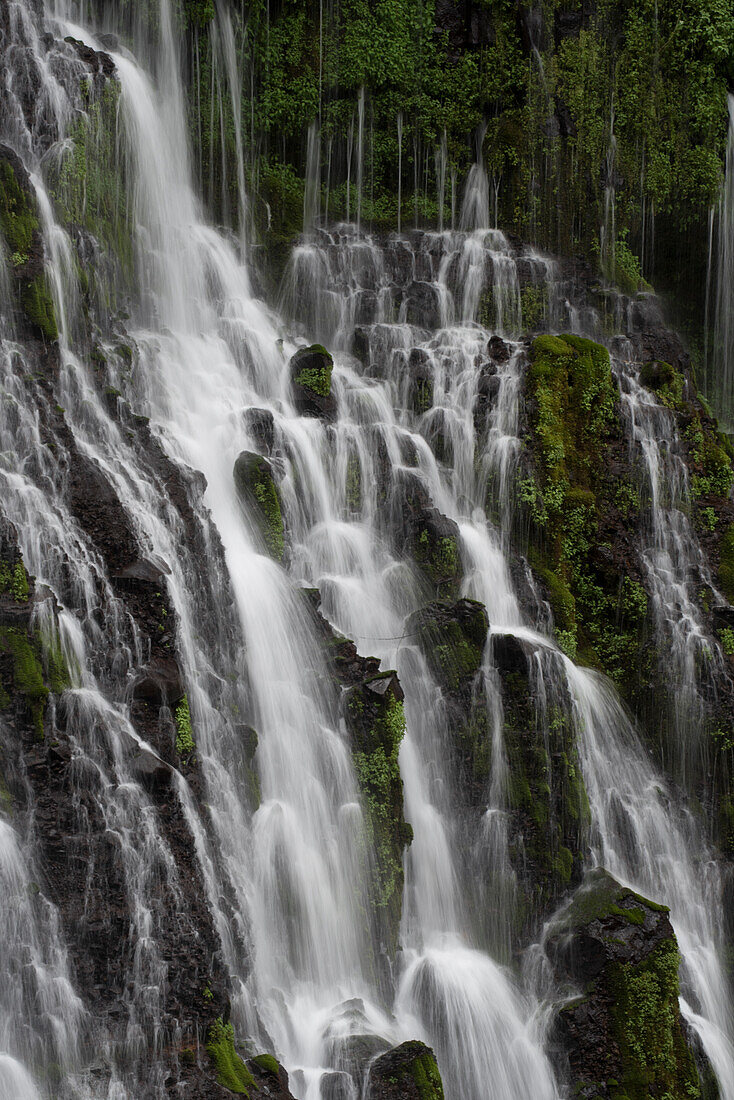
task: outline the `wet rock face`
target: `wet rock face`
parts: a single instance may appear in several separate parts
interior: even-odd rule
[[[20,322],[27,333],[50,342],[57,340],[58,332],[54,308],[44,272],[44,250],[38,209],[34,190],[29,175],[16,153],[6,145],[0,145],[0,233],[10,258],[10,268],[17,300]]]
[[[700,1079],[679,1011],[678,946],[666,909],[620,885],[602,868],[592,872],[552,928],[545,947],[559,980],[571,981],[582,993],[560,1010],[552,1036],[559,1064],[568,1074],[574,1096],[614,1100],[621,1096],[634,1100],[658,1096],[699,1096]]]
[[[282,560],[284,552],[284,532],[280,498],[270,462],[264,457],[253,452],[244,451],[236,459],[233,473],[235,484],[238,494],[247,507],[248,513],[254,520],[261,540],[271,557],[278,561]]]
[[[548,913],[571,884],[579,881],[584,861],[588,823],[588,803],[583,783],[566,687],[553,672],[553,657],[525,641],[508,634],[496,634],[492,636],[492,661],[499,677],[502,702],[503,736],[509,771],[508,793],[509,853],[519,883],[521,904],[517,922],[529,932],[540,916]],[[532,675],[538,666],[542,667],[546,706],[537,707],[537,683]]]
[[[313,345],[297,350],[290,362],[290,370],[294,403],[300,415],[320,418],[329,421],[335,419],[337,411],[336,399],[331,391],[332,357],[322,345]]]
[[[433,1051],[419,1041],[408,1041],[380,1056],[371,1064],[366,1095],[368,1100],[443,1100],[444,1094],[440,1075]]]

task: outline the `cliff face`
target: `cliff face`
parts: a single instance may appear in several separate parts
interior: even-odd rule
[[[211,4],[116,6],[107,28],[160,47],[158,96],[111,32],[87,45],[21,1],[0,13],[0,48],[11,77],[0,98],[0,365],[3,374],[0,548],[0,872],[14,915],[1,959],[0,1023],[24,1097],[306,1096],[459,1098],[553,1096],[562,1088],[613,1099],[728,1094],[731,989],[734,723],[734,521],[732,449],[698,389],[690,352],[647,287],[629,241],[657,272],[668,237],[699,217],[718,184],[731,17],[678,23],[678,8],[663,4],[654,28],[630,5],[527,10],[495,5],[280,5],[217,16]],[[246,192],[261,248],[248,272],[237,242],[207,226],[186,175],[192,151],[194,180],[210,209],[235,225]],[[451,221],[450,180],[468,173],[463,229],[364,232],[366,225]],[[360,218],[361,227],[314,228],[291,250],[305,204],[314,219]],[[252,60],[236,119],[223,86],[237,85],[241,50]],[[254,296],[282,268],[277,314]],[[487,229],[491,180],[509,230]],[[179,46],[185,51],[188,137],[176,65]],[[654,259],[647,238],[651,204],[663,225]],[[301,138],[318,113],[309,178]],[[546,1037],[534,1025],[542,1004],[555,1019]],[[601,221],[607,234],[600,259],[589,252]],[[478,151],[466,138],[485,119]],[[610,160],[608,101],[616,103]]]

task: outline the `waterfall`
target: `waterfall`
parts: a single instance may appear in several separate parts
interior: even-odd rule
[[[670,907],[682,954],[683,1010],[716,1072],[723,1100],[734,1100],[732,1008],[723,965],[721,884],[714,857],[692,816],[658,775],[609,682],[563,657],[540,614],[529,613],[511,540],[522,439],[522,271],[543,291],[548,323],[567,323],[553,263],[491,228],[482,128],[457,228],[443,229],[447,153],[445,137],[436,153],[440,230],[377,238],[362,232],[365,90],[357,102],[356,226],[320,226],[320,129],[309,130],[303,239],[292,252],[278,312],[255,296],[247,261],[243,141],[236,107],[241,89],[229,7],[217,0],[218,49],[234,108],[240,236],[236,242],[209,225],[194,187],[173,6],[159,0],[154,71],[109,40],[104,29],[72,22],[79,9],[59,3],[41,19],[27,0],[11,0],[15,31],[39,89],[33,129],[10,82],[0,92],[0,136],[22,155],[37,199],[59,334],[58,378],[32,400],[16,331],[0,311],[1,429],[5,448],[19,460],[0,463],[0,496],[38,590],[34,627],[51,630],[72,672],[49,722],[68,749],[70,867],[90,869],[83,905],[100,892],[90,855],[94,828],[109,842],[111,931],[122,974],[115,1014],[94,1010],[68,960],[95,940],[88,916],[54,906],[42,873],[30,802],[18,824],[0,807],[0,1099],[164,1100],[182,1070],[181,1021],[167,1005],[188,945],[202,939],[185,876],[213,928],[212,972],[227,991],[235,1034],[281,1059],[299,1100],[323,1100],[328,1078],[349,1073],[348,1094],[356,1097],[373,1054],[418,1037],[436,1050],[448,1100],[557,1100],[566,1093],[548,1054],[546,992],[518,962],[518,885],[508,841],[508,765],[496,655],[496,637],[511,635],[532,652],[537,706],[567,696],[592,813],[590,861]],[[77,241],[63,224],[43,173],[82,108],[77,57],[66,35],[111,52],[119,82],[120,157],[128,180],[135,291],[89,344]],[[374,911],[367,812],[336,686],[304,588],[318,588],[326,622],[400,677],[407,725],[399,756],[405,810],[415,836],[405,855],[400,950],[391,952]],[[465,804],[451,760],[449,694],[407,623],[430,602],[430,585],[394,539],[406,485],[433,504],[455,537],[463,575],[459,596],[485,604],[490,623],[471,690],[482,702],[477,735],[491,762],[473,806]],[[100,479],[119,503],[118,519],[161,588],[150,601],[163,637],[173,627],[199,766],[197,776],[164,760],[134,725],[136,693],[150,665],[149,644],[125,605],[119,576],[72,505],[76,472]],[[696,542],[683,515],[686,493],[674,454],[663,454],[657,438],[675,442],[675,424],[630,375],[622,384],[631,443],[641,451],[652,500],[648,569],[662,634],[670,618],[675,671],[692,686],[702,631],[686,584]],[[266,451],[279,483],[288,543],[283,565],[264,552],[255,507],[238,496],[232,469],[242,451]],[[338,410],[331,423],[298,414],[288,362],[303,340],[319,337],[334,351],[333,389]],[[181,822],[172,829],[142,772],[141,762],[167,776],[165,810]],[[692,688],[678,734],[682,775],[697,700]],[[175,716],[165,704],[152,734],[175,739]],[[19,748],[0,726],[2,748],[23,781]],[[354,115],[347,144],[347,220],[350,216]],[[418,219],[421,146],[414,137],[414,203]],[[403,117],[398,114],[398,210],[401,200]],[[251,414],[272,425],[272,443],[264,447]],[[98,243],[87,238],[92,273],[103,269]],[[2,257],[0,295],[9,297],[10,277]],[[94,370],[101,356],[107,365],[104,390]],[[481,910],[490,882],[493,912]],[[357,1064],[362,1040],[372,1054]]]

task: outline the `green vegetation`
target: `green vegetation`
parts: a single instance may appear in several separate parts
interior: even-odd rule
[[[679,994],[678,972],[680,957],[675,940],[671,938],[662,942],[641,963],[616,963],[610,969],[609,981],[613,994],[612,1017],[615,1034],[622,1056],[623,1073],[621,1086],[629,1100],[645,1100],[652,1095],[696,1098],[700,1095],[698,1074],[692,1054],[681,1031],[678,1002]]]
[[[40,236],[40,227],[35,198],[30,184],[19,179],[13,163],[7,156],[0,156],[0,231],[10,253],[20,307],[30,322],[49,342],[58,338],[58,332],[54,307],[43,268],[43,251]]]
[[[124,159],[120,154],[120,133],[118,127],[120,86],[116,79],[107,79],[100,96],[88,102],[86,113],[80,114],[71,128],[61,157],[51,170],[50,186],[59,220],[68,227],[82,227],[93,233],[96,239],[106,246],[119,263],[121,271],[131,277],[133,260],[131,227]]]
[[[284,553],[284,532],[280,498],[270,464],[265,458],[252,452],[242,452],[235,463],[234,472],[235,484],[239,494],[249,508],[263,542],[269,554],[277,561],[282,561]]]
[[[21,559],[12,564],[0,560],[0,593],[9,593],[15,601],[26,603],[29,597],[29,585],[28,576]]]
[[[452,535],[438,537],[431,527],[424,526],[415,541],[414,550],[414,558],[441,596],[450,596],[457,592],[461,576],[461,560],[456,537]]]
[[[176,705],[175,710],[176,740],[176,750],[182,762],[186,763],[195,750],[195,745],[190,710],[187,697],[185,694]]]
[[[734,604],[734,522],[728,526],[721,540],[719,548],[720,558],[718,577],[722,592],[730,604]]]
[[[402,881],[402,844],[396,845],[395,788],[402,790],[398,760],[399,750],[405,730],[405,718],[402,702],[391,696],[379,715],[371,732],[372,747],[370,751],[354,751],[354,762],[367,813],[368,833],[367,842],[376,855],[377,874],[373,899],[378,908],[385,908],[393,902],[398,883]]]
[[[604,563],[611,560],[614,548],[607,540],[620,526],[633,534],[640,503],[636,484],[620,475],[610,476],[607,448],[623,435],[617,409],[617,389],[613,380],[607,351],[601,346],[574,336],[540,336],[533,342],[528,380],[533,475],[520,478],[519,499],[525,505],[530,523],[529,559],[545,586],[555,623],[558,644],[568,656],[603,670],[623,688],[630,688],[640,661],[640,648],[647,611],[647,596],[637,574],[622,574]],[[635,565],[625,557],[626,568]]]
[[[253,1057],[252,1062],[265,1072],[276,1078],[279,1078],[280,1068],[278,1062],[271,1054],[264,1053]]]
[[[231,1023],[224,1023],[220,1017],[210,1026],[207,1038],[206,1049],[214,1064],[218,1083],[233,1093],[249,1096],[249,1087],[255,1085],[254,1078],[234,1048],[234,1031]]]
[[[322,397],[328,397],[331,392],[331,378],[333,367],[333,360],[329,352],[322,345],[316,344],[299,350],[294,357],[293,363],[294,369],[294,381],[305,388]],[[301,361],[303,364],[299,369],[298,365]]]
[[[9,657],[12,674],[12,683],[13,693],[21,697],[29,712],[38,738],[43,738],[44,728],[44,712],[49,693],[44,677],[43,666],[37,646],[24,631],[11,626],[0,626],[0,654]],[[6,707],[11,703],[10,685],[5,683],[2,687],[2,706]]]

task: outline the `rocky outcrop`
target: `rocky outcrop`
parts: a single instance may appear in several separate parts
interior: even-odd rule
[[[608,350],[599,345],[575,336],[539,336],[532,344],[525,386],[528,433],[518,491],[529,537],[528,558],[546,592],[560,646],[570,656],[607,674],[634,707],[646,681],[650,665],[648,607],[640,549],[640,495],[620,417],[618,389],[612,376]]]
[[[508,769],[509,848],[511,861],[521,887],[518,893],[518,926],[527,932],[552,908],[572,883],[579,882],[585,860],[590,811],[578,760],[571,702],[562,676],[554,675],[555,656],[509,634],[494,634],[491,640],[493,661],[499,677],[502,703],[503,739]],[[539,670],[543,677],[544,692],[540,694],[537,679]]]
[[[560,1009],[552,1035],[559,1063],[567,1074],[574,1096],[614,1100],[621,1096],[641,1100],[657,1096],[699,1096],[701,1081],[680,1013],[678,974],[680,955],[667,910],[622,886],[602,869],[592,872],[551,927],[545,947],[559,981],[570,981],[581,993]]]
[[[16,153],[6,145],[0,145],[0,247],[7,253],[2,262],[8,262],[24,328],[46,341],[54,342],[58,335],[56,316],[44,269],[44,249],[36,196],[28,173]]]
[[[378,1057],[371,1065],[366,1095],[368,1100],[443,1100],[444,1093],[441,1078],[433,1051],[419,1041],[408,1041]]]
[[[241,500],[245,503],[249,515],[254,521],[260,538],[268,553],[277,561],[281,561],[284,553],[284,531],[280,497],[270,462],[262,456],[252,452],[244,451],[238,457],[235,463],[233,474],[236,488]]]
[[[333,361],[329,352],[321,345],[312,345],[298,350],[291,359],[289,365],[294,404],[300,415],[320,418],[329,421],[336,417],[337,409],[336,399],[331,390],[331,380]]]
[[[368,868],[372,920],[382,955],[376,962],[380,978],[384,976],[396,949],[402,904],[404,851],[412,838],[412,831],[403,814],[403,786],[398,763],[398,755],[405,730],[404,697],[397,675],[393,670],[381,671],[379,658],[360,656],[353,641],[336,634],[318,610],[320,599],[317,589],[305,589],[304,596],[321,640],[324,654],[337,682],[342,688],[342,711],[350,739],[355,769],[364,804],[367,846],[374,856]]]

